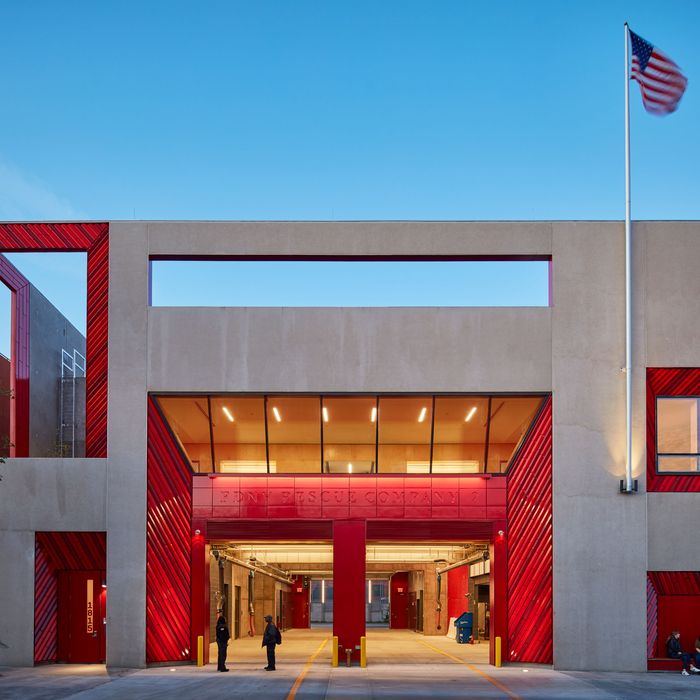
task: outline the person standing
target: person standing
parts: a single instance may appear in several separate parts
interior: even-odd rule
[[[230,636],[228,625],[226,619],[223,614],[223,610],[219,609],[217,612],[218,616],[216,623],[216,639],[218,650],[217,672],[227,672],[230,670],[226,666],[227,647]]]
[[[264,632],[262,642],[262,646],[266,647],[267,651],[267,660],[268,664],[264,670],[268,671],[272,671],[276,670],[275,666],[276,662],[275,655],[275,648],[277,644],[281,644],[281,633],[274,623],[271,615],[268,615],[264,618],[267,623]]]

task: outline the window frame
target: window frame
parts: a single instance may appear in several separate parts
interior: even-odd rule
[[[662,476],[682,476],[687,477],[700,476],[700,469],[693,471],[659,470],[659,458],[672,457],[694,457],[698,459],[700,468],[700,449],[697,453],[675,453],[659,452],[658,448],[659,440],[659,400],[674,400],[693,399],[697,401],[700,408],[700,395],[688,394],[671,395],[667,394],[654,395],[654,458],[655,474]]]

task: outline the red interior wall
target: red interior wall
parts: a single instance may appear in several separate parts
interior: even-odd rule
[[[696,637],[700,636],[700,595],[658,595],[658,644],[657,653],[661,656],[666,656],[665,642],[672,629],[677,629],[681,635],[681,646],[685,651],[694,652],[694,644]]]
[[[408,629],[408,605],[409,601],[408,588],[408,572],[397,572],[391,577],[390,584],[390,629]]]
[[[465,565],[451,570],[447,572],[447,616],[448,620],[470,610],[469,602],[466,596],[468,592],[469,572],[469,566]]]
[[[290,594],[291,607],[292,611],[291,618],[291,624],[293,628],[304,629],[310,627],[309,600],[310,588],[304,588],[303,583],[303,576],[297,576],[292,586]]]

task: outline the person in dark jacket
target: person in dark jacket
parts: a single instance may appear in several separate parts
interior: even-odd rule
[[[690,675],[689,670],[695,673],[700,673],[700,669],[691,663],[691,658],[694,658],[690,654],[683,651],[680,642],[680,632],[677,630],[673,630],[666,641],[667,654],[669,658],[682,660],[682,669],[681,673],[686,676]]]
[[[281,643],[281,635],[278,629],[273,622],[272,615],[268,615],[264,618],[267,623],[264,632],[262,642],[262,646],[266,647],[267,651],[267,658],[268,664],[264,670],[268,671],[272,671],[276,670],[275,665],[275,646]]]
[[[223,614],[223,610],[219,609],[217,612],[218,616],[216,623],[216,639],[218,650],[217,672],[227,672],[230,670],[226,666],[227,647],[230,636],[228,625],[226,620]]]

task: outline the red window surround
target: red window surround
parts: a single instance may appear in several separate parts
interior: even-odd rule
[[[86,457],[107,457],[107,407],[108,269],[109,227],[108,223],[6,223],[0,224],[0,252],[87,252],[87,335],[86,424]],[[18,383],[16,396],[22,401],[23,396],[26,400],[21,408],[28,421],[29,373],[28,361],[29,351],[28,344],[18,355],[16,371]],[[18,343],[24,338],[28,339],[28,301],[23,303],[21,294],[15,292],[16,311],[14,333]],[[27,442],[20,433],[16,438],[15,457],[27,456]]]
[[[656,470],[656,399],[660,396],[700,396],[700,368],[647,368],[647,413],[646,417],[647,425],[647,492],[700,492],[700,474],[659,474]]]

